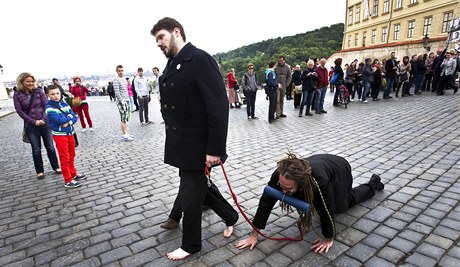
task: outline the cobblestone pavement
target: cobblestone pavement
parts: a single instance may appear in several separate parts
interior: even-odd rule
[[[239,202],[250,218],[254,215],[261,194],[278,159],[289,149],[302,156],[320,153],[331,153],[343,156],[352,163],[355,185],[367,182],[373,172],[380,174],[386,187],[373,198],[336,217],[338,234],[331,250],[326,254],[315,254],[308,248],[320,232],[317,222],[301,242],[279,242],[260,239],[253,251],[235,249],[234,243],[252,231],[241,215],[233,236],[227,239],[221,236],[225,226],[211,210],[203,213],[203,250],[186,260],[175,262],[167,260],[165,254],[181,244],[181,229],[166,231],[158,226],[167,218],[178,189],[178,170],[163,163],[164,131],[157,103],[150,103],[155,124],[140,128],[137,112],[127,127],[137,140],[129,143],[120,141],[117,106],[106,97],[90,97],[90,108],[96,132],[78,132],[81,146],[77,148],[76,168],[90,177],[80,189],[64,189],[62,177],[53,173],[45,155],[45,180],[36,180],[34,172],[30,146],[20,141],[22,122],[15,113],[0,119],[0,266],[295,266],[460,266],[460,209],[459,205],[460,187],[460,95],[433,96],[429,94],[369,103],[352,102],[347,109],[331,106],[332,96],[329,92],[326,101],[327,114],[299,118],[292,101],[285,101],[286,117],[270,125],[267,121],[267,102],[261,90],[256,105],[257,121],[247,121],[244,108],[230,110],[228,145],[229,158],[225,166]],[[271,236],[298,237],[294,215],[283,215],[277,207],[264,232]],[[216,169],[212,177],[226,198],[234,205],[221,171]]]

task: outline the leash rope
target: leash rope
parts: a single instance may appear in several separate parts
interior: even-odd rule
[[[225,178],[229,189],[233,199],[238,209],[247,222],[248,222],[253,229],[255,231],[259,234],[267,239],[277,241],[302,241],[304,238],[304,234],[301,228],[301,226],[300,222],[297,222],[297,226],[299,230],[300,234],[300,237],[298,238],[283,237],[279,238],[270,237],[264,234],[258,229],[256,228],[250,220],[242,209],[238,202],[236,194],[233,191],[226,172],[222,162],[220,161],[219,163],[222,169]],[[209,170],[207,166],[205,166],[205,175],[207,176],[208,180],[208,185],[210,185],[210,174]]]

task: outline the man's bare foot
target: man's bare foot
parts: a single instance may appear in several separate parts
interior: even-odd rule
[[[192,254],[188,253],[180,248],[179,248],[171,252],[166,254],[168,258],[168,259],[173,260],[180,260],[184,259]]]
[[[226,229],[225,229],[223,234],[225,238],[226,237],[227,238],[231,236],[233,232],[233,226],[227,226]]]

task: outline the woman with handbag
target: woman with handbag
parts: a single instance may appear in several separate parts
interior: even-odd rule
[[[240,107],[238,101],[237,94],[236,90],[239,89],[239,85],[238,82],[235,77],[235,69],[234,71],[233,67],[227,75],[228,83],[228,89],[229,87],[228,93],[228,97],[230,105],[230,108],[238,108]]]
[[[24,131],[30,142],[32,149],[33,161],[38,180],[44,178],[44,172],[43,161],[41,151],[41,138],[43,141],[51,166],[56,173],[62,173],[61,169],[60,169],[50,129],[47,123],[45,111],[45,107],[48,100],[43,90],[36,88],[36,79],[29,73],[23,73],[18,76],[16,81],[18,89],[13,96],[14,104],[17,113],[24,121]]]
[[[398,94],[401,86],[402,86],[402,90],[401,95],[403,97],[409,95],[410,85],[409,78],[411,69],[411,65],[409,61],[409,57],[408,56],[404,56],[402,61],[399,65],[398,67],[399,73],[399,83],[396,91],[396,95],[394,96],[398,97]]]
[[[294,70],[292,74],[292,83],[294,94],[294,108],[296,108],[300,107],[302,94],[302,88],[301,73],[301,69],[300,65],[296,65]]]
[[[93,131],[93,127],[91,118],[89,112],[89,108],[88,103],[86,98],[86,94],[90,92],[87,87],[86,87],[81,84],[81,80],[80,77],[76,76],[72,78],[75,85],[70,87],[70,93],[74,96],[75,100],[76,98],[80,98],[81,102],[79,105],[73,105],[72,108],[75,113],[77,113],[81,123],[82,127],[82,132],[86,132],[86,125],[84,117],[85,117],[87,122],[89,126],[90,131]]]

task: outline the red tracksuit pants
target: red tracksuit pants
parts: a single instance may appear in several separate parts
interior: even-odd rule
[[[76,107],[72,107],[73,111],[78,114],[78,116],[82,126],[82,128],[86,128],[85,117],[90,129],[91,128],[93,127],[91,118],[89,112],[89,107],[87,103],[82,103],[80,106]]]
[[[69,135],[63,136],[53,135],[54,142],[55,142],[59,157],[61,168],[65,183],[70,182],[77,174],[74,164],[75,152],[75,141],[73,135]]]

